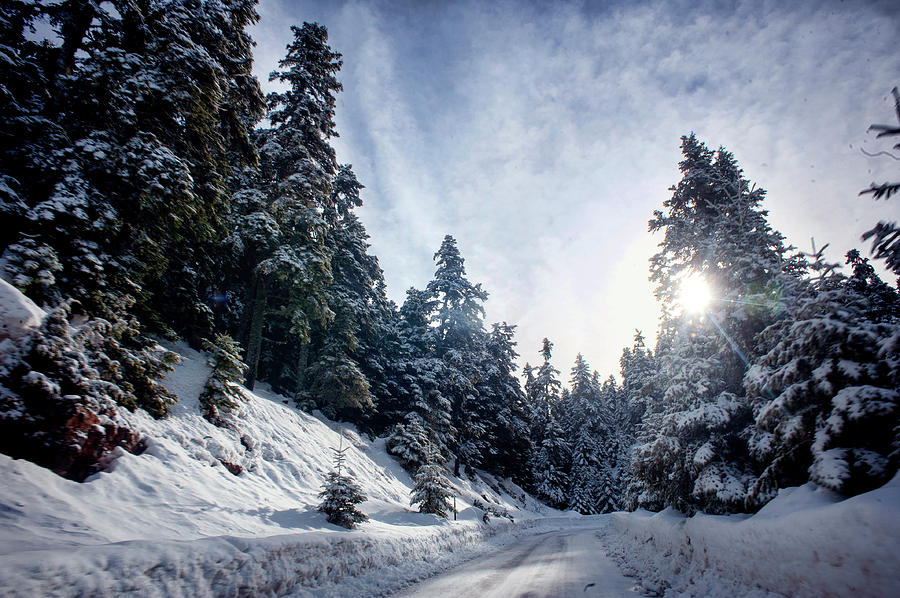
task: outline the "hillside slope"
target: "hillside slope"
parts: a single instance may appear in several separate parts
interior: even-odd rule
[[[305,587],[319,587],[387,565],[406,564],[376,584],[400,584],[420,577],[436,567],[433,557],[462,549],[496,533],[534,525],[546,509],[513,484],[482,473],[472,479],[454,479],[460,520],[450,521],[412,511],[408,502],[413,481],[385,451],[383,439],[368,441],[350,428],[296,410],[283,398],[265,390],[249,393],[233,418],[235,429],[217,428],[202,418],[197,398],[209,372],[204,355],[181,345],[173,347],[183,358],[166,383],[181,398],[170,418],[154,420],[142,412],[126,415],[148,440],[148,449],[139,456],[117,451],[108,469],[82,483],[71,482],[30,463],[0,455],[0,518],[0,595],[122,595],[284,595]],[[316,509],[323,476],[331,467],[330,449],[348,443],[347,468],[369,498],[361,507],[372,519],[353,532],[330,524]],[[477,499],[513,516],[515,524],[502,517],[483,524],[482,511],[471,505]],[[441,567],[454,561],[442,558]]]

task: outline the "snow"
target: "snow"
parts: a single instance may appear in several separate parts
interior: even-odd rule
[[[464,595],[469,589],[482,595],[629,596],[638,581],[642,592],[679,596],[900,596],[900,478],[873,492],[847,499],[811,484],[784,490],[755,516],[684,516],[674,511],[623,513],[585,517],[544,508],[512,483],[481,473],[471,479],[447,477],[457,497],[458,521],[415,512],[409,505],[413,480],[386,451],[384,439],[370,440],[348,426],[299,411],[263,385],[240,402],[228,428],[215,427],[202,417],[198,399],[210,370],[205,356],[182,345],[170,346],[182,359],[165,384],[181,398],[168,419],[154,420],[142,412],[121,414],[147,438],[148,449],[139,457],[121,450],[113,455],[111,467],[79,485],[31,463],[0,457],[0,596],[23,596],[382,596],[406,588],[407,595]],[[332,469],[332,447],[347,447],[342,473],[350,475],[368,498],[358,506],[371,519],[352,531],[330,524],[316,509],[325,474]],[[514,521],[499,516],[482,523],[484,512],[509,513]],[[446,573],[420,585],[412,585],[442,571]]]
[[[608,520],[605,516],[592,516],[587,521],[581,520],[565,529],[536,535],[507,549],[477,560],[397,594],[396,598],[428,598],[436,596],[471,596],[481,598],[505,598],[515,596],[527,596],[535,598],[563,598],[588,597],[620,598],[637,596],[634,579],[627,578],[607,555],[601,541],[601,534]]]
[[[16,341],[33,329],[39,327],[46,313],[9,283],[4,280],[0,279],[0,342],[2,347],[7,347],[6,340]]]
[[[34,464],[0,455],[0,572],[0,596],[139,595],[143,596],[304,595],[309,591],[344,593],[335,583],[362,584],[359,595],[405,585],[453,563],[439,555],[462,554],[499,532],[509,539],[540,523],[540,505],[511,483],[484,474],[471,479],[449,478],[457,496],[458,522],[418,513],[409,506],[412,479],[386,452],[383,439],[370,441],[349,427],[298,411],[264,387],[247,395],[233,417],[234,429],[215,427],[202,417],[198,399],[210,370],[204,355],[176,344],[181,361],[165,384],[180,397],[170,417],[155,421],[143,412],[122,413],[148,440],[148,449],[138,456],[119,450],[109,469],[80,484],[62,478]],[[331,447],[339,446],[342,433],[347,451],[344,472],[354,478],[368,498],[359,508],[372,519],[352,532],[328,523],[316,508],[325,474],[331,469]],[[482,510],[472,506],[476,499],[513,514],[515,523],[501,517],[482,523]],[[365,574],[398,565],[392,576],[380,574],[364,582]],[[224,464],[241,467],[236,476]]]
[[[623,567],[641,577],[644,588],[670,596],[781,596],[826,598],[844,596],[880,598],[900,594],[900,482],[900,476],[880,489],[844,500],[838,495],[812,484],[781,490],[778,496],[755,515],[712,516],[700,514],[687,518],[672,509],[655,514],[644,511],[613,514],[607,540],[614,555]]]

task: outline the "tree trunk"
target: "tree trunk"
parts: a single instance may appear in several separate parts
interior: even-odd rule
[[[261,351],[262,335],[268,291],[266,278],[262,275],[255,274],[254,294],[249,331],[247,354],[247,363],[248,367],[245,382],[245,386],[252,391],[255,385]]]
[[[307,389],[306,378],[306,374],[309,352],[309,343],[303,343],[300,348],[298,357],[297,366],[296,377],[295,396],[300,397],[304,396]]]

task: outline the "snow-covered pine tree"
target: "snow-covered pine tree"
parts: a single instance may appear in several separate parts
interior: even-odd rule
[[[484,421],[485,431],[481,465],[488,470],[523,483],[528,482],[528,463],[532,450],[529,427],[529,415],[525,397],[515,373],[515,360],[518,356],[514,339],[515,327],[504,323],[494,323],[478,367],[482,377],[478,382],[479,406],[478,416]]]
[[[319,496],[323,500],[317,508],[320,512],[325,513],[329,522],[350,529],[368,520],[368,517],[355,506],[368,499],[350,476],[342,472],[344,468],[345,454],[349,447],[343,447],[343,441],[338,449],[331,448],[334,454],[334,463],[332,471],[327,474]]]
[[[340,165],[334,181],[331,201],[324,212],[327,226],[325,241],[331,264],[332,281],[326,290],[329,309],[336,315],[325,327],[313,325],[309,371],[302,377],[308,382],[304,390],[318,401],[318,406],[327,414],[336,416],[339,411],[359,421],[361,410],[369,410],[374,406],[369,381],[361,366],[362,362],[370,365],[369,374],[375,377],[383,366],[376,364],[378,349],[374,331],[387,316],[388,305],[384,292],[384,278],[376,257],[369,254],[368,233],[352,209],[362,205],[360,194],[362,187],[349,165]]]
[[[555,508],[566,508],[568,501],[569,481],[568,477],[571,463],[571,450],[564,430],[558,422],[554,413],[549,413],[547,419],[541,442],[534,452],[532,460],[532,473],[534,481],[534,488],[537,496]]]
[[[805,263],[790,255],[781,235],[769,226],[762,204],[765,192],[747,182],[733,156],[722,148],[713,153],[692,134],[682,138],[683,161],[679,165],[683,177],[664,206],[667,212],[655,211],[649,230],[665,232],[660,251],[651,258],[651,276],[663,309],[659,350],[661,403],[643,418],[643,441],[636,450],[633,489],[640,507],[673,506],[690,512],[697,508],[715,512],[742,510],[749,463],[742,440],[751,421],[749,407],[743,396],[742,380],[754,347],[753,339],[760,330],[785,315],[783,298],[793,294]],[[716,297],[701,315],[690,314],[678,301],[683,279],[701,275]]]
[[[223,333],[218,333],[213,339],[204,341],[204,348],[209,354],[208,363],[212,370],[209,377],[199,398],[200,404],[204,411],[204,415],[209,421],[218,425],[223,425],[222,416],[226,415],[235,409],[245,398],[240,385],[247,367],[241,359],[242,348],[228,335]]]
[[[15,458],[24,458],[50,469],[64,477],[79,481],[104,468],[106,456],[116,447],[122,447],[131,452],[140,453],[144,446],[139,434],[118,414],[117,404],[126,404],[134,400],[129,395],[133,389],[121,380],[120,363],[111,358],[107,351],[114,354],[115,340],[110,340],[111,323],[100,320],[86,320],[77,303],[69,300],[48,313],[40,327],[19,341],[15,352],[5,355],[0,372],[0,452]],[[145,367],[156,367],[151,354]]]
[[[543,364],[535,369],[527,365],[525,370],[526,378],[525,390],[530,412],[530,425],[533,448],[530,466],[533,479],[533,487],[538,496],[553,506],[559,508],[565,507],[567,501],[568,481],[567,477],[570,463],[570,449],[565,432],[559,419],[563,412],[558,411],[562,401],[560,395],[561,383],[558,378],[559,371],[551,363],[553,344],[545,338],[542,343],[541,354],[543,358]]]
[[[414,485],[411,495],[411,505],[419,505],[419,512],[435,514],[442,517],[447,517],[452,511],[452,505],[453,489],[446,477],[445,470],[439,462],[440,457],[429,448],[429,455],[425,463],[420,466],[414,477]]]
[[[68,298],[77,299],[87,314],[109,322],[116,334],[117,374],[125,384],[124,395],[158,416],[166,414],[168,400],[155,390],[159,384],[151,376],[161,371],[145,359],[157,351],[155,343],[141,333],[141,325],[163,332],[174,328],[191,335],[181,324],[208,330],[208,310],[201,303],[195,246],[212,241],[217,220],[228,206],[223,181],[229,166],[226,155],[247,145],[246,135],[233,124],[247,117],[261,98],[250,68],[250,40],[243,28],[256,18],[253,1],[235,0],[190,6],[184,2],[106,3],[14,3],[1,31],[13,56],[23,57],[21,72],[11,79],[12,103],[2,108],[0,136],[31,140],[3,157],[3,176],[17,236],[3,239],[7,277],[37,300],[51,307]],[[48,23],[59,44],[28,41],[22,34],[35,18]],[[163,289],[186,292],[164,305]],[[27,177],[28,187],[21,186],[16,177]],[[30,79],[29,89],[18,85]]]
[[[558,406],[562,384],[558,379],[559,371],[551,364],[552,350],[553,344],[545,337],[542,342],[541,354],[543,359],[542,364],[537,368],[533,368],[526,364],[524,371],[526,379],[525,384],[525,389],[530,411],[532,441],[536,447],[541,444],[549,421],[549,416]]]
[[[596,438],[587,425],[583,425],[578,431],[573,444],[571,470],[569,474],[568,507],[582,514],[587,515],[604,512],[607,505],[602,504],[597,492],[612,494],[612,489],[601,486],[601,467],[597,461],[599,452]]]
[[[109,3],[64,2],[38,5],[36,16],[45,18],[62,43],[42,45],[43,79],[50,99],[38,108],[42,120],[55,123],[57,145],[41,158],[42,184],[30,186],[23,207],[20,241],[10,246],[10,276],[19,282],[31,273],[16,270],[21,249],[59,265],[51,283],[44,277],[42,299],[54,304],[64,297],[76,298],[90,314],[108,317],[114,310],[105,299],[131,295],[136,300],[131,312],[166,330],[186,312],[193,325],[201,326],[206,310],[182,297],[165,306],[156,304],[159,280],[169,273],[164,289],[197,288],[196,280],[182,281],[181,275],[195,275],[193,247],[213,238],[216,222],[228,205],[223,181],[229,166],[225,154],[248,141],[230,124],[245,117],[253,100],[260,101],[259,89],[250,72],[250,40],[243,29],[256,18],[253,2],[237,0],[189,5],[183,2]]]
[[[414,472],[427,462],[431,443],[424,423],[420,415],[415,412],[409,412],[406,417],[404,422],[397,424],[393,432],[386,441],[386,447],[388,452],[398,458],[401,464],[407,471]]]
[[[644,337],[640,330],[635,330],[634,342],[631,348],[624,348],[620,363],[620,371],[622,378],[622,393],[628,409],[631,426],[630,434],[633,436],[636,432],[635,428],[640,422],[649,403],[653,402],[655,394],[653,383],[657,378],[657,366],[653,352],[646,347]]]
[[[759,508],[784,487],[802,484],[809,480],[849,495],[871,490],[893,477],[900,461],[900,395],[897,390],[900,381],[900,299],[895,291],[883,283],[856,251],[848,253],[848,262],[854,266],[854,274],[848,278],[835,272],[834,266],[823,263],[821,250],[816,253],[811,269],[816,273],[803,294],[797,297],[791,318],[773,324],[759,335],[759,345],[770,348],[746,373],[745,384],[754,408],[755,424],[748,443],[758,466],[747,499],[749,509]]]
[[[455,432],[451,438],[450,449],[454,456],[454,474],[459,475],[461,467],[477,466],[481,459],[482,437],[484,433],[483,423],[473,416],[478,410],[476,404],[479,400],[476,385],[479,377],[478,364],[486,342],[483,325],[484,309],[482,304],[488,296],[479,284],[472,284],[466,277],[463,259],[452,236],[446,235],[439,250],[435,253],[436,269],[434,278],[426,289],[433,299],[435,310],[431,318],[436,334],[435,344],[436,354],[444,363],[444,371],[441,380],[441,394],[451,402],[451,422]]]
[[[370,384],[370,392],[375,404],[374,408],[363,413],[359,425],[362,429],[377,436],[381,436],[390,431],[395,424],[403,420],[414,404],[407,369],[410,359],[408,348],[401,338],[401,321],[398,307],[391,301],[387,299],[372,327],[368,329],[363,328],[361,334],[360,366]]]
[[[397,377],[395,384],[399,391],[395,401],[392,405],[395,414],[406,413],[402,417],[408,420],[413,414],[421,420],[434,453],[442,461],[449,457],[449,447],[455,432],[451,422],[451,405],[441,392],[445,368],[443,360],[436,356],[435,346],[436,338],[435,330],[428,324],[434,302],[428,292],[412,288],[407,291],[407,298],[399,311],[398,331],[399,345],[394,366]]]
[[[579,429],[586,423],[593,431],[600,416],[601,405],[598,400],[592,380],[592,372],[590,366],[581,353],[577,353],[574,366],[570,369],[569,393],[565,402],[566,408],[564,413],[560,414],[561,425],[571,432],[573,439],[577,434]]]
[[[600,440],[597,460],[599,464],[598,486],[597,495],[602,513],[621,509],[626,502],[625,496],[630,476],[630,462],[633,439],[631,434],[630,411],[622,390],[611,374],[601,385],[595,371],[595,376],[592,381],[599,406],[599,414],[596,427],[601,429],[597,435]]]
[[[599,444],[604,441],[605,427],[600,425],[600,404],[594,388],[590,367],[579,352],[571,371],[570,385],[567,396],[562,401],[566,406],[565,412],[559,416],[563,418],[562,424],[569,438],[573,439],[568,492],[568,506],[584,514],[593,514],[599,512],[596,483],[602,466],[599,460]]]
[[[255,141],[259,149],[259,170],[247,172],[238,180],[241,212],[232,221],[234,246],[245,252],[246,271],[242,274],[251,280],[246,299],[248,328],[246,336],[248,370],[246,384],[252,391],[263,351],[263,330],[277,343],[281,343],[281,351],[265,354],[268,370],[280,376],[285,369],[301,377],[306,369],[301,348],[308,343],[312,322],[324,323],[334,317],[327,300],[327,286],[331,280],[330,258],[325,243],[327,228],[324,213],[332,200],[333,182],[337,169],[335,154],[328,140],[336,135],[334,120],[335,94],[343,88],[335,77],[342,64],[339,55],[328,46],[326,27],[305,22],[302,27],[291,27],[294,37],[271,79],[287,85],[286,91],[272,93],[267,97],[270,128],[256,131]],[[290,342],[296,351],[283,351],[284,345]]]
[[[721,373],[724,367],[719,357],[720,347],[715,331],[692,327],[677,335],[672,349],[660,358],[661,374],[667,381],[659,409],[646,413],[639,443],[635,448],[632,463],[633,482],[630,491],[635,494],[636,506],[656,510],[668,505],[688,513],[700,508],[709,512],[722,512],[742,506],[748,476],[744,471],[742,461],[733,461],[733,455],[742,451],[739,434],[742,427],[744,407],[740,398],[727,391]]]

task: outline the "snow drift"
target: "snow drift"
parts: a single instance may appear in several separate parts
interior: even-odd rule
[[[844,500],[834,493],[811,484],[782,490],[778,496],[755,515],[712,516],[699,514],[688,518],[673,510],[612,514],[608,536],[612,552],[626,569],[641,577],[645,587],[668,596],[754,595],[763,596],[773,592],[799,598],[865,597],[876,598],[900,595],[900,476],[880,489]]]

